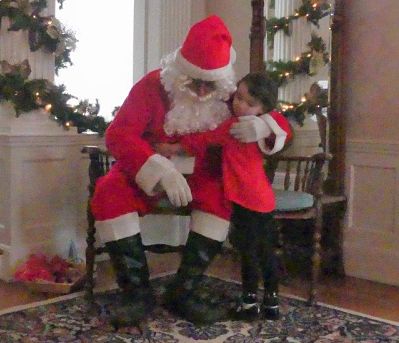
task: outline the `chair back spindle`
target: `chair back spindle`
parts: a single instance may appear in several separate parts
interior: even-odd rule
[[[331,155],[326,153],[321,153],[310,156],[271,156],[267,157],[265,167],[267,176],[272,184],[277,173],[283,173],[283,189],[287,190],[291,189],[297,191],[307,192],[313,195],[320,193],[323,181],[323,174],[322,170],[325,163],[331,159]]]

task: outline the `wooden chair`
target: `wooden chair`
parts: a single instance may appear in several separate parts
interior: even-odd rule
[[[279,229],[283,223],[308,220],[312,223],[311,228],[313,231],[312,242],[311,277],[308,294],[308,303],[313,305],[316,301],[317,286],[320,273],[321,257],[323,254],[321,243],[321,239],[324,232],[323,217],[323,212],[328,206],[335,205],[334,210],[337,210],[345,204],[345,197],[341,196],[329,196],[323,192],[324,175],[323,171],[326,163],[332,159],[331,155],[326,153],[319,153],[309,157],[279,156],[272,156],[266,159],[266,172],[272,183],[275,179],[278,172],[283,176],[283,185],[282,189],[275,189],[276,201],[276,207],[275,218],[279,224]],[[342,238],[341,225],[337,225],[337,230],[336,235],[340,239],[336,247],[340,273],[343,273],[342,260]],[[280,229],[280,246],[284,247],[283,236]]]
[[[308,299],[310,304],[315,302],[317,283],[320,271],[320,241],[323,229],[323,210],[327,205],[344,203],[345,198],[328,196],[323,193],[323,165],[332,158],[329,154],[322,153],[309,157],[294,157],[274,156],[267,159],[266,172],[272,182],[284,162],[284,190],[276,190],[277,206],[275,217],[278,221],[291,220],[306,220],[310,219],[314,221],[312,269],[311,274],[311,280]],[[89,194],[87,206],[87,220],[88,218],[86,257],[86,274],[85,297],[89,302],[93,303],[94,274],[95,256],[107,252],[104,246],[95,247],[95,221],[90,208],[90,201],[93,195],[97,179],[109,171],[112,164],[112,158],[109,153],[96,146],[85,146],[82,150],[83,154],[88,154],[90,159],[89,168]],[[184,216],[190,215],[190,210],[186,208],[175,208],[166,201],[161,201],[151,214],[168,214]],[[158,253],[181,251],[181,247],[174,247],[163,245],[146,246],[146,250]],[[338,224],[338,243],[334,250],[338,257],[338,264],[342,271],[342,249],[340,227]],[[293,180],[293,190],[289,189]]]
[[[87,216],[88,224],[86,241],[87,245],[86,250],[86,273],[85,296],[86,300],[90,303],[94,303],[93,290],[95,285],[94,278],[95,257],[106,252],[105,246],[95,246],[95,234],[96,230],[95,225],[95,220],[91,211],[90,202],[94,192],[96,182],[98,178],[106,174],[109,170],[112,164],[112,158],[108,152],[96,146],[85,146],[82,150],[82,154],[88,154],[90,159],[89,166],[89,183],[88,187],[89,195],[87,205]],[[176,208],[171,205],[166,199],[162,199],[151,213],[152,214],[160,214],[185,216],[190,215],[190,210],[186,207]],[[159,244],[145,246],[146,250],[158,253],[177,252],[181,251],[181,247],[171,246],[160,244]]]

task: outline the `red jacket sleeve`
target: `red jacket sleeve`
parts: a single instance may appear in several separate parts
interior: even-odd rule
[[[235,139],[230,135],[229,131],[232,124],[238,120],[234,117],[233,117],[226,120],[219,125],[216,129],[209,131],[189,134],[182,137],[179,142],[182,146],[189,154],[196,155],[200,155],[205,153],[208,146],[213,145],[224,145],[230,142]]]
[[[140,168],[154,152],[149,143],[143,138],[143,134],[152,118],[152,113],[150,99],[159,98],[159,85],[156,86],[155,73],[150,73],[137,83],[133,87],[114,119],[106,131],[105,139],[107,148],[116,159],[122,168],[130,177],[134,178]]]

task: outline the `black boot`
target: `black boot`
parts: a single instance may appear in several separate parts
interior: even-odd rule
[[[172,312],[196,324],[205,324],[214,322],[226,318],[227,310],[217,306],[215,299],[206,295],[202,294],[198,286],[199,282],[205,271],[215,256],[221,249],[222,243],[211,239],[191,231],[184,249],[181,263],[175,278],[167,288],[164,298],[166,307]]]
[[[123,326],[138,326],[142,320],[144,320],[152,310],[155,304],[154,297],[149,282],[149,272],[146,258],[140,234],[139,234],[119,240],[106,243],[106,248],[117,277],[117,282],[122,292],[122,299],[123,305],[118,307],[113,316],[112,323],[116,329]]]

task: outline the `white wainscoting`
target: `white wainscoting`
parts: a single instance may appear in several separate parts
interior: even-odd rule
[[[39,252],[67,256],[71,241],[76,244],[80,257],[84,257],[85,240],[87,227],[86,212],[88,176],[88,156],[83,157],[79,150],[85,145],[102,145],[104,141],[96,136],[84,135],[56,134],[45,136],[14,136],[0,135],[0,199],[0,248],[5,252],[0,258],[0,279],[7,280],[11,279],[14,269],[21,261],[25,260],[28,254]]]
[[[394,285],[399,285],[399,162],[399,142],[387,142],[364,140],[351,140],[347,142],[346,161],[346,192],[348,196],[348,206],[344,236],[344,257],[346,274],[357,277]]]

